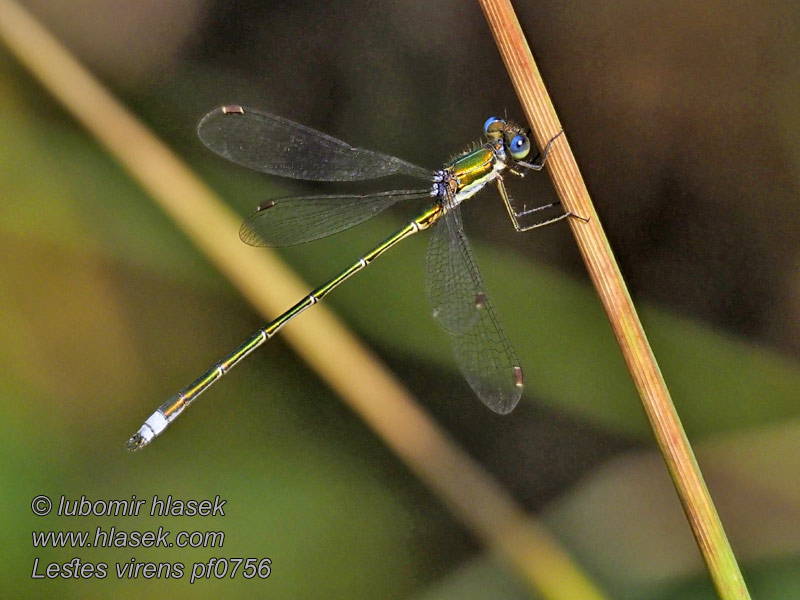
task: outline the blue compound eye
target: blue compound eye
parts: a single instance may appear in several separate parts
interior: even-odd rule
[[[496,139],[500,137],[506,125],[502,119],[493,116],[487,119],[484,124],[484,132],[487,138],[492,139]]]
[[[514,136],[509,145],[509,150],[512,157],[517,160],[520,160],[526,157],[530,151],[530,141],[526,135],[522,134],[518,134]]]

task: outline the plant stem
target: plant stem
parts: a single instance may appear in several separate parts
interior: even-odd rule
[[[559,138],[548,158],[549,171],[564,210],[590,220],[568,219],[594,285],[603,304],[638,392],[697,542],[720,598],[727,600],[742,600],[750,597],[739,568],[665,383],[572,153],[566,135]],[[539,147],[543,147],[562,128],[509,0],[479,0],[526,115],[536,133]]]

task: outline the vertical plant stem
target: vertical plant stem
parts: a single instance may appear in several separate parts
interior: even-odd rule
[[[727,600],[750,598],[745,583],[663,378],[619,270],[572,153],[566,136],[561,136],[554,145],[547,164],[558,195],[565,210],[590,219],[587,223],[577,219],[568,219],[592,280],[603,304],[683,506],[699,548],[720,598]],[[533,127],[539,147],[543,147],[562,128],[509,0],[479,0],[526,115]]]

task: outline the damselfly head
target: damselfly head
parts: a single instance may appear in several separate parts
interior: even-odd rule
[[[490,117],[484,124],[484,132],[488,140],[494,142],[501,140],[506,149],[513,159],[518,160],[522,160],[527,157],[530,151],[531,147],[529,136],[519,127],[504,120],[497,117]]]

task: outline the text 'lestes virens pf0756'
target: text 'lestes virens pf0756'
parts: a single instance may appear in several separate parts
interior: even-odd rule
[[[431,186],[420,190],[400,190],[360,195],[335,194],[292,197],[266,201],[241,226],[240,239],[254,246],[289,246],[329,236],[363,222],[400,201],[427,199],[432,203],[404,227],[258,331],[209,370],[162,405],[126,443],[134,451],[147,445],[205,390],[290,321],[400,241],[424,229],[433,228],[426,258],[426,290],[436,321],[448,332],[454,353],[462,373],[478,397],[496,413],[509,413],[516,405],[523,390],[523,372],[515,352],[488,297],[469,244],[462,227],[460,204],[492,181],[496,184],[516,231],[524,231],[563,219],[572,213],[523,227],[517,219],[553,204],[517,213],[502,181],[505,171],[522,177],[527,170],[541,170],[555,137],[549,142],[543,156],[527,162],[531,141],[522,129],[494,116],[484,123],[485,142],[433,172],[389,155],[352,147],[342,141],[284,118],[232,104],[210,112],[198,124],[199,139],[212,151],[240,165],[272,175],[305,180],[339,182],[371,179],[398,174],[428,181]]]

